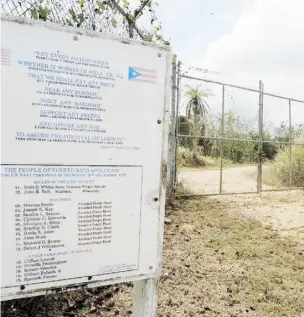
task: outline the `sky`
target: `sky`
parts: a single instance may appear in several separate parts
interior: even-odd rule
[[[208,69],[210,73],[194,72],[190,75],[196,75],[200,77],[253,88],[258,88],[259,79],[264,82],[264,88],[266,92],[277,94],[304,101],[304,0],[171,0],[159,1],[158,13],[164,32],[165,38],[169,39],[172,46],[173,51],[183,63],[183,70],[187,70],[192,66]],[[228,88],[226,93],[227,109],[235,109],[240,115],[254,118],[257,114],[258,106],[258,94]],[[264,97],[265,121],[273,121],[277,126],[280,122],[288,120],[288,101]],[[204,88],[211,88],[215,96],[210,98],[213,112],[216,113],[220,111],[220,103],[221,89],[213,85],[203,84]],[[293,124],[304,124],[304,104],[292,103]],[[195,86],[199,83],[183,80],[182,85],[189,84]]]

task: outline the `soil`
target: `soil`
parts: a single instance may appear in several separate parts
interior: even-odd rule
[[[239,212],[252,219],[259,221],[283,236],[291,236],[296,241],[304,247],[304,191],[288,191],[263,193],[261,198],[255,195],[239,195],[220,197],[219,200],[229,203],[230,210]]]
[[[181,168],[179,171],[178,180],[182,183],[195,194],[219,194],[220,190],[220,169],[215,169]],[[257,192],[257,182],[256,178],[257,170],[257,166],[236,166],[234,167],[224,168],[222,175],[222,193],[251,193]],[[267,191],[273,187],[263,184],[263,189]],[[267,171],[268,167],[263,165],[263,174]]]
[[[251,218],[262,222],[263,224],[268,225],[274,230],[283,235],[293,236],[297,241],[303,244],[304,238],[304,191],[297,191],[264,192],[261,197],[254,195],[230,195],[220,196],[220,200],[224,202],[229,202],[230,210],[237,211]],[[179,180],[184,183],[187,191],[196,194],[217,194],[219,191],[219,170],[191,169],[182,169],[179,174]],[[257,170],[257,166],[237,166],[223,169],[223,193],[239,193],[256,192],[257,181],[255,177]],[[263,190],[272,190],[277,189],[272,186],[263,184]],[[264,166],[263,173],[267,173],[268,166]]]

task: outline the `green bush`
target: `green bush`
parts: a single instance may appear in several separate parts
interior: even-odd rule
[[[278,154],[276,158],[275,163],[272,167],[272,173],[274,173],[280,181],[281,185],[288,186],[290,185],[294,187],[304,187],[304,145],[293,145],[291,155],[292,161],[291,165],[289,161],[290,152],[288,146]],[[302,139],[297,140],[298,143],[304,142],[304,138],[300,138]],[[290,175],[291,177],[291,185],[290,182]]]
[[[264,142],[263,145],[263,155],[266,159],[270,160],[274,160],[276,155],[278,154],[278,148],[277,144],[273,143],[271,141],[269,142]]]
[[[191,121],[186,117],[182,116],[180,116],[179,115],[177,125],[178,123],[178,134],[181,135],[185,135],[189,137],[179,137],[179,145],[185,148],[192,149],[193,143],[193,141],[191,137],[193,128]]]

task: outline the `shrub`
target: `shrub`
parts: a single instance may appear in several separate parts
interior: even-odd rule
[[[274,160],[276,155],[278,154],[278,148],[276,144],[271,142],[264,142],[263,145],[263,153],[265,158],[270,160]]]
[[[194,154],[191,150],[184,148],[180,147],[178,148],[177,157],[177,162],[179,166],[188,167],[219,167],[220,165],[220,158],[213,157],[209,156],[204,156],[200,154]],[[224,158],[224,162],[223,162],[225,166],[231,165],[232,162]]]
[[[289,148],[287,147],[277,155],[275,163],[272,168],[272,172],[277,176],[281,183],[281,185],[288,186],[290,185],[290,175],[291,177],[291,186],[296,187],[304,187],[304,145],[294,145],[292,148],[291,158],[292,156],[292,163],[290,166],[289,157]],[[296,141],[300,143],[304,141],[304,137]]]
[[[179,148],[178,151],[177,161],[180,166],[191,167],[209,167],[216,166],[218,162],[214,159],[210,157],[206,157],[202,155],[198,154],[194,154],[193,152],[188,149],[184,148]]]

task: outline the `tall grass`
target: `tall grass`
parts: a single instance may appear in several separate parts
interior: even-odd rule
[[[204,156],[198,153],[194,153],[194,152],[186,148],[179,147],[178,149],[177,156],[177,162],[179,166],[186,167],[207,167],[205,168],[212,167],[219,167],[221,162],[220,157],[218,157]],[[226,159],[224,159],[224,165],[230,165],[233,163],[232,162]]]
[[[275,185],[283,186],[287,186],[291,185],[293,187],[304,187],[304,145],[293,145],[291,152],[291,163],[290,160],[290,150],[287,146],[283,151],[279,152],[275,160],[275,162],[270,168],[269,173],[273,182],[278,183]],[[299,139],[298,138],[297,143],[304,143],[304,137],[303,137]]]

